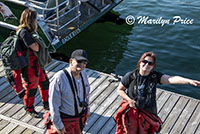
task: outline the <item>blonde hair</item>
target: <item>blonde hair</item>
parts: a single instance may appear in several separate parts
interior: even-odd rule
[[[23,12],[22,12],[20,20],[20,24],[17,29],[16,31],[17,31],[21,28],[25,28],[25,27],[27,28],[29,32],[34,32],[32,31],[36,32],[37,30],[37,22],[36,24],[37,13],[34,9],[30,8],[25,9]]]

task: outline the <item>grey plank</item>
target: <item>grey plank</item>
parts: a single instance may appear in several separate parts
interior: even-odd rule
[[[95,91],[90,94],[90,103],[92,103],[104,90],[104,89],[110,85],[110,83],[107,78],[103,83],[96,88]]]
[[[200,124],[199,124],[197,129],[196,130],[194,134],[199,134],[200,132]]]
[[[0,92],[1,92],[6,88],[9,86],[10,86],[8,82],[6,80],[4,83],[0,85],[1,87]]]
[[[163,107],[167,100],[170,96],[170,94],[166,92],[163,92],[159,98],[158,97],[157,104],[157,109],[158,113],[159,113],[162,107]]]
[[[115,111],[111,109],[107,109],[106,107],[106,109],[104,108],[106,111],[101,115],[100,116],[100,117],[95,123],[89,130],[88,132],[94,133],[97,134],[102,128],[107,121],[111,118]]]
[[[189,100],[190,99],[188,99],[181,97],[173,109],[168,117],[165,121],[163,125],[163,127],[161,131],[162,134],[168,133],[174,126],[174,125],[178,119],[181,113],[185,107]],[[159,116],[161,116],[160,113]]]
[[[12,123],[9,123],[9,126],[11,127],[6,127],[3,129],[1,131],[2,134],[7,134],[11,132],[15,127],[16,129],[16,124]]]
[[[100,75],[98,73],[94,72],[90,75],[88,75],[88,78],[89,84],[93,83]]]
[[[8,121],[0,119],[0,130],[1,130],[6,127],[9,123]]]
[[[115,134],[116,132],[116,126],[115,126],[109,134]]]
[[[177,102],[180,96],[178,95],[171,95],[169,99],[167,101],[164,106],[161,110],[159,114],[162,121],[165,121],[167,117],[170,113],[172,110],[174,106]]]
[[[86,132],[93,126],[97,119],[98,120],[104,112],[108,109],[109,105],[111,105],[113,102],[113,100],[114,102],[116,97],[117,99],[117,94],[113,92],[113,94],[107,96],[105,100],[104,98],[104,102],[103,100],[102,103],[98,102],[94,103],[96,102],[92,103],[92,104],[90,108],[92,113],[90,118],[88,119],[88,123],[86,127],[85,126],[84,131],[86,131]],[[114,98],[111,98],[112,97]]]
[[[94,80],[90,85],[90,95],[94,90],[95,92],[95,88],[96,90],[102,83],[102,82],[106,80],[107,76],[103,75],[100,75],[96,80],[95,78],[95,82]],[[90,81],[90,80],[89,79],[89,81]]]
[[[0,85],[4,83],[5,81],[6,83],[6,79],[5,76],[1,76],[3,77],[0,77]]]
[[[181,134],[185,126],[192,114],[194,110],[197,105],[197,101],[191,100],[189,102],[184,109],[182,113],[178,119],[178,120],[173,128],[172,127],[171,133],[174,134]]]
[[[25,128],[21,126],[17,126],[17,124],[15,129],[14,129],[10,132],[8,133],[11,134],[20,134],[23,130],[24,132]]]
[[[27,129],[20,134],[34,134],[32,133],[36,132],[30,129]]]
[[[35,132],[32,134],[41,134],[43,133]]]
[[[200,104],[198,103],[197,109],[196,107],[194,114],[193,112],[193,114],[191,118],[187,124],[187,125],[182,133],[183,134],[193,134],[197,128],[200,123]],[[200,131],[199,132],[200,134]]]
[[[158,99],[164,91],[158,88],[157,87],[156,96],[156,100],[158,100]]]
[[[112,130],[116,125],[115,120],[114,122],[114,117],[119,109],[120,109],[120,104],[122,100],[123,99],[119,96],[117,96],[116,100],[111,104],[109,108],[110,108],[114,111],[112,111],[112,116],[109,118],[110,119],[105,122],[107,123],[104,123],[102,128],[101,128],[99,132],[98,130],[98,134],[107,134],[111,132]]]
[[[22,108],[19,112],[15,113],[13,117],[14,118],[18,120],[20,120],[24,122],[28,122],[32,117],[26,114],[25,110]],[[16,133],[20,133],[23,132],[26,128],[23,127],[23,130],[21,127],[19,131],[19,129],[15,130],[16,129],[18,125],[21,125],[19,124],[15,124],[11,123],[4,128],[5,129],[10,129],[8,130],[12,131]],[[36,103],[36,111],[40,112],[39,111],[37,106],[40,101],[38,101],[40,97],[39,94],[36,98],[35,105]]]

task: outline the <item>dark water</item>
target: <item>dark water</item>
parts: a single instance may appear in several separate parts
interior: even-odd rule
[[[179,75],[190,78],[200,80],[200,5],[200,1],[190,0],[125,0],[120,4],[114,10],[125,16],[131,15],[136,18],[139,16],[147,16],[151,19],[157,19],[161,17],[164,20],[170,20],[170,23],[163,26],[159,24],[139,24],[137,18],[133,27],[126,24],[118,25],[112,22],[96,23],[91,26],[63,47],[57,51],[69,56],[72,51],[77,48],[83,48],[89,53],[89,61],[88,67],[97,70],[108,73],[115,73],[121,75],[136,68],[137,62],[142,54],[147,51],[154,51],[157,57],[157,70],[166,74],[173,75]],[[186,95],[200,99],[200,88],[195,87],[188,85],[160,85],[161,88]],[[193,24],[183,24],[179,23],[173,24],[173,16],[179,16],[183,19],[193,19]]]

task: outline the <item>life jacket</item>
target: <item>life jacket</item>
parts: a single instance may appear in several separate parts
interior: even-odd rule
[[[139,109],[130,108],[129,105],[127,101],[123,100],[120,106],[121,106],[121,108],[115,116],[114,118],[116,122],[117,126],[116,134],[154,134],[154,132],[158,132],[161,130],[162,122],[160,118],[159,117],[147,112],[143,110]]]

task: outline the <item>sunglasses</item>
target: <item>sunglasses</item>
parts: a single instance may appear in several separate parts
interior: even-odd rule
[[[153,65],[153,62],[152,61],[144,60],[143,58],[142,62],[145,64],[149,63],[147,64],[151,66]]]
[[[77,60],[77,63],[82,64],[80,63],[84,63],[86,66],[87,62],[86,60]]]

